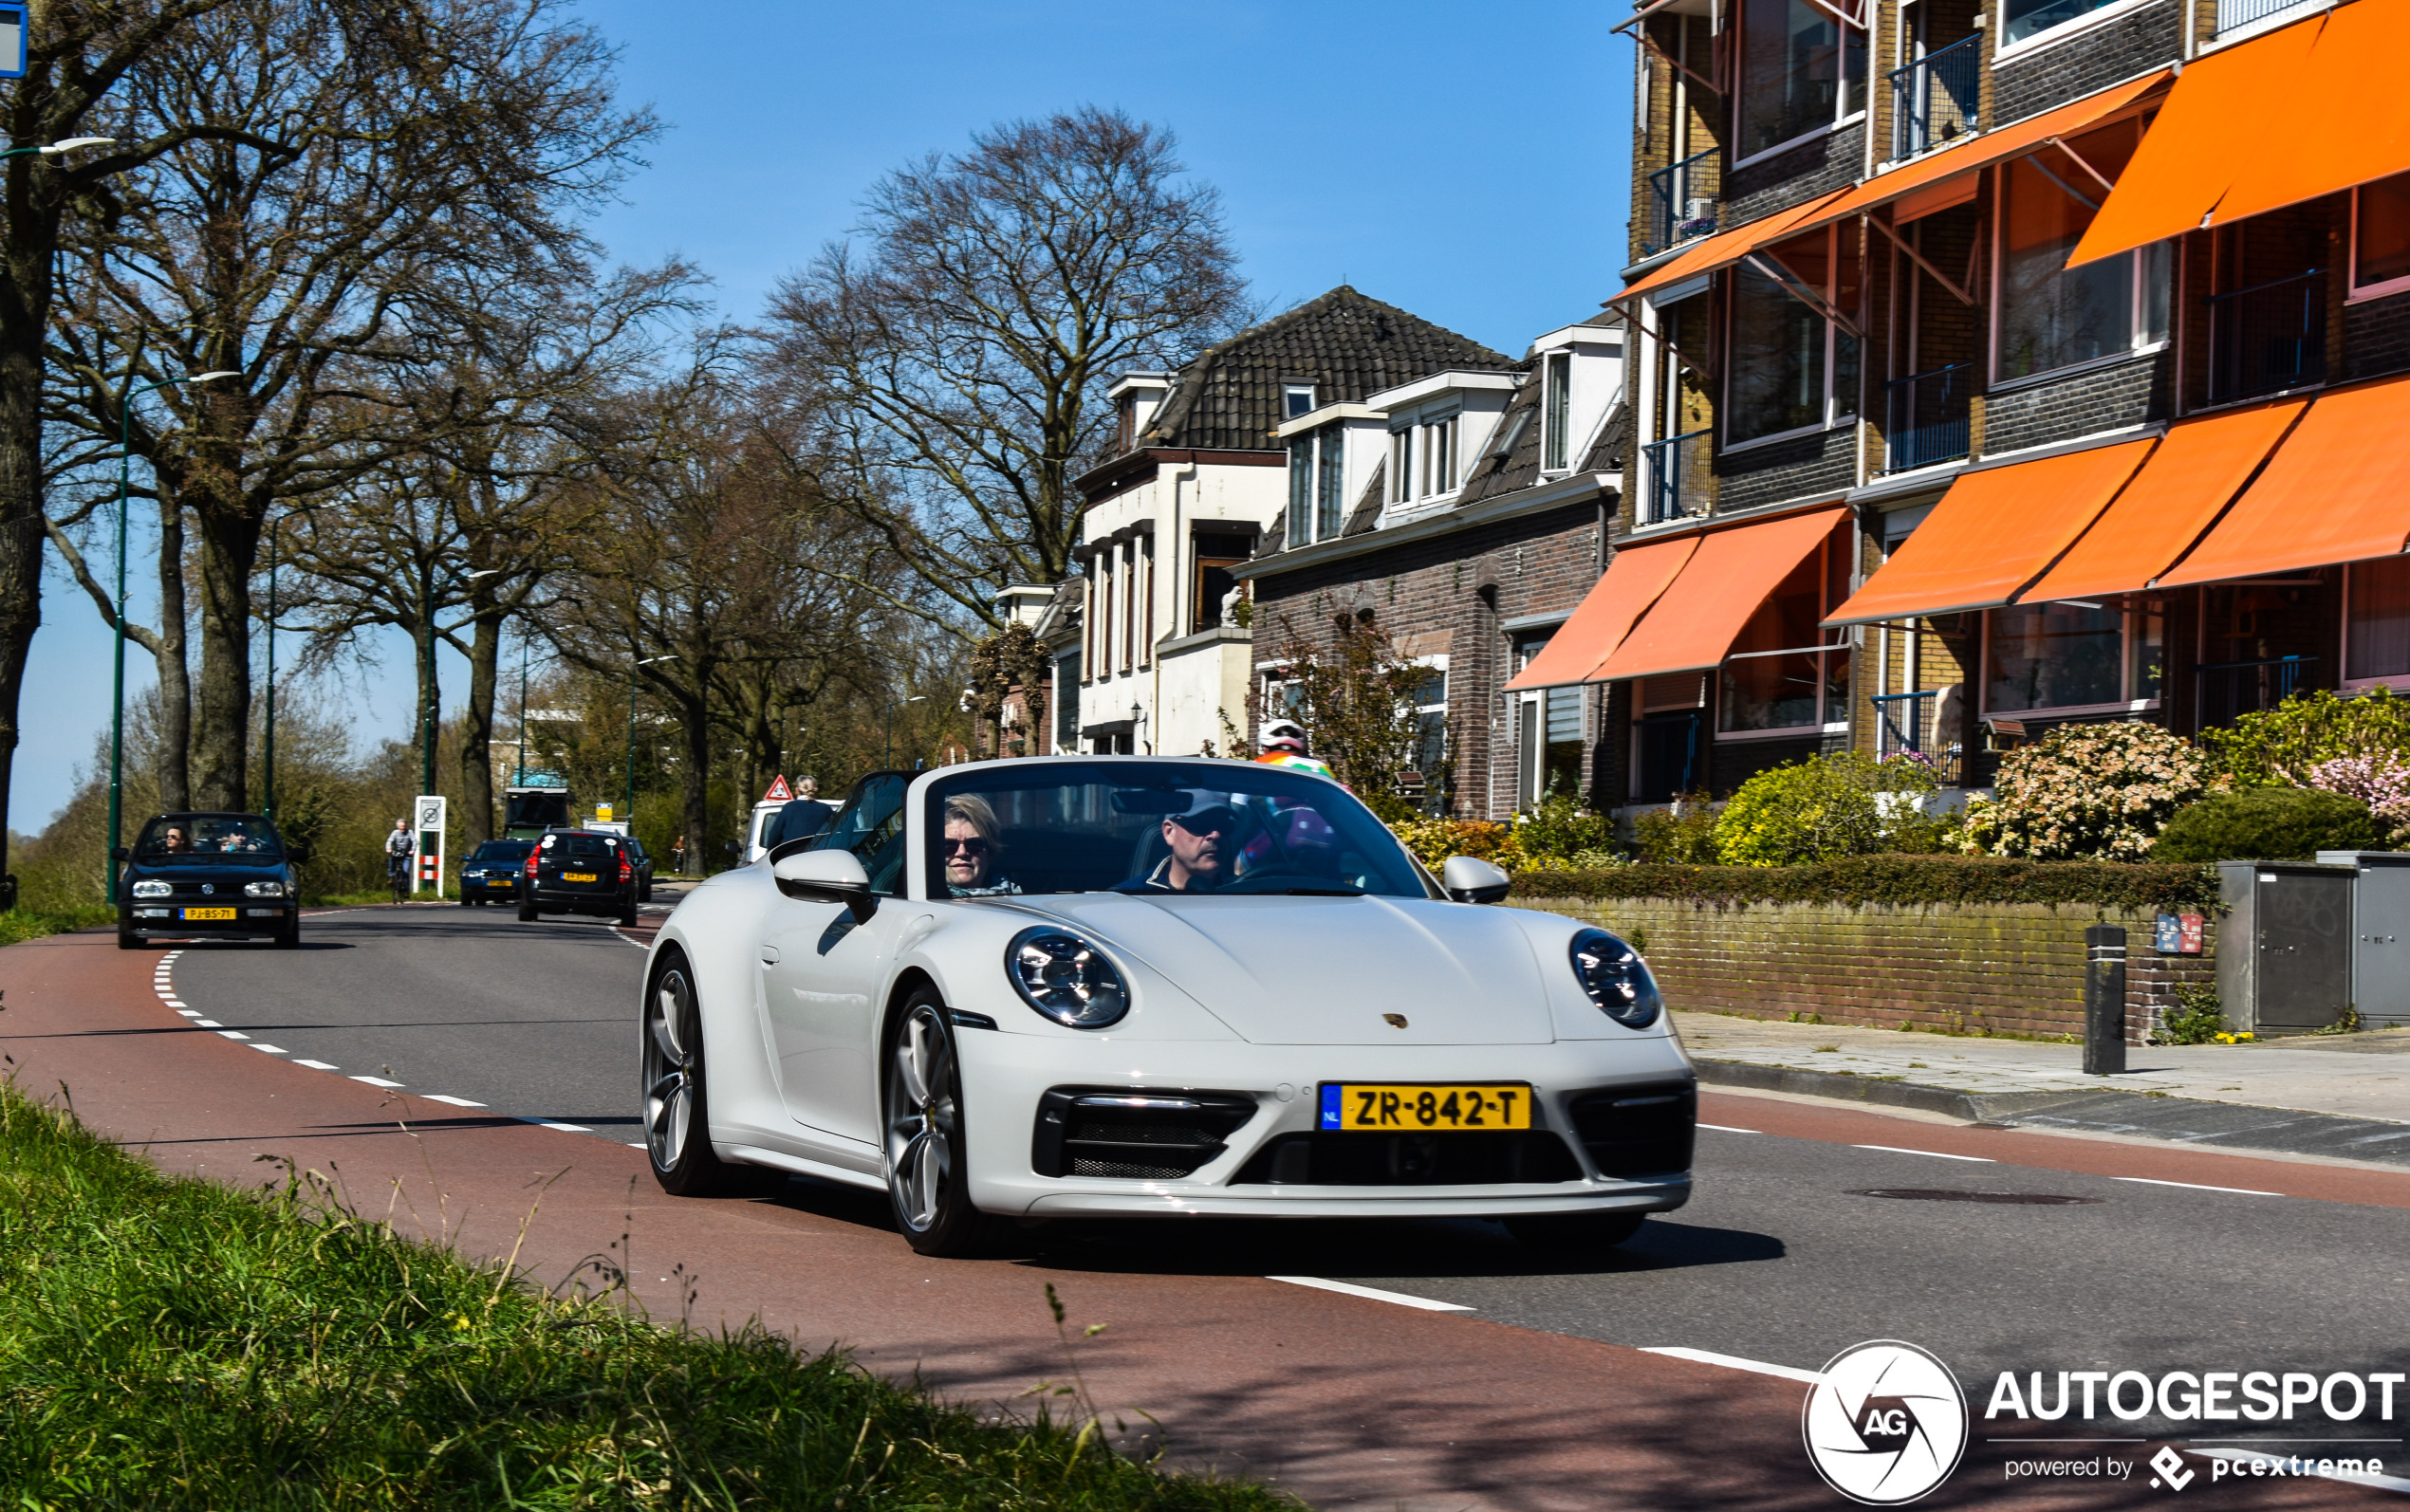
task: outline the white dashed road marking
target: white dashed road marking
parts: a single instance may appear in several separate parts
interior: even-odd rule
[[[1714,1352],[1684,1347],[1642,1347],[1642,1352],[1813,1384],[1823,1379],[1820,1373],[1749,1359]]]
[[[331,1072],[339,1070],[338,1066],[319,1060],[305,1059],[296,1059],[293,1063],[299,1065],[318,1070]]]
[[[1701,1122],[1695,1126],[1698,1128],[1717,1131],[1753,1134],[1762,1133],[1758,1131],[1727,1126],[1723,1126]]]
[[[1271,1276],[1267,1280],[1368,1299],[1418,1309],[1442,1312],[1473,1312],[1472,1307],[1401,1294],[1326,1279],[1292,1276]]]
[[[420,1094],[426,1099],[467,1108],[480,1108],[487,1107],[484,1103],[448,1095],[436,1095]]]
[[[2282,1193],[2248,1189],[2241,1189],[2128,1176],[2119,1176],[2110,1179],[2190,1189],[2246,1195],[2282,1196]]]
[[[529,1120],[544,1128],[565,1132],[593,1133],[589,1127],[562,1122],[538,1120]]]
[[[1998,1163],[1987,1157],[1978,1157],[1937,1152],[1866,1144],[1859,1144],[1852,1147],[1867,1150],[1919,1155],[1937,1158],[1943,1158],[1974,1163]]]
[[[222,1037],[240,1042],[248,1042],[250,1038],[246,1034],[236,1031],[221,1029],[217,1031]]]
[[[401,1082],[375,1077],[355,1075],[348,1079],[359,1082],[385,1089],[397,1089],[404,1086]]]

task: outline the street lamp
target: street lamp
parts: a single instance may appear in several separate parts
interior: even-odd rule
[[[232,370],[215,370],[137,387],[130,386],[120,396],[120,468],[115,560],[116,610],[113,658],[113,711],[108,814],[109,846],[112,859],[109,871],[108,902],[114,906],[119,900],[119,873],[113,857],[121,841],[122,755],[131,403],[135,397],[158,389],[241,376]],[[62,148],[105,138],[80,138],[58,145]],[[48,152],[46,148],[13,150]]]
[[[267,621],[268,641],[265,735],[265,775],[263,811],[272,821],[276,813],[275,729],[276,709],[275,638],[277,627],[278,547],[281,529],[297,514],[308,514],[310,507],[302,507],[283,513],[269,528],[269,597]]]
[[[634,780],[633,773],[635,725],[635,706],[638,681],[635,669],[643,666],[676,659],[675,655],[665,655],[635,661],[631,667],[627,734],[624,821],[628,823],[632,835]]]
[[[886,710],[885,753],[882,762],[882,767],[893,767],[892,740],[893,715],[898,709],[909,703],[926,701],[926,695],[914,695],[899,700],[889,701]]]
[[[57,143],[9,149],[0,152],[0,158],[29,154],[56,157],[83,147],[114,144],[116,138],[98,137],[72,138]]]

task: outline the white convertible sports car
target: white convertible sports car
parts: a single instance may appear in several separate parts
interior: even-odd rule
[[[651,1163],[665,1189],[696,1195],[730,1187],[734,1166],[756,1166],[885,1189],[907,1240],[924,1254],[980,1253],[1033,1221],[1098,1215],[1473,1216],[1500,1219],[1529,1242],[1613,1245],[1688,1199],[1696,1081],[1645,964],[1617,937],[1555,914],[1494,907],[1507,877],[1488,862],[1455,857],[1436,881],[1361,802],[1335,783],[1265,765],[1196,758],[1066,757],[992,762],[864,778],[827,830],[697,886],[658,931],[643,991],[642,1096]]]

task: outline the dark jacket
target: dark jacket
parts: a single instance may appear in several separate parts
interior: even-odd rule
[[[785,803],[765,836],[765,849],[773,848],[786,841],[806,838],[819,834],[833,817],[835,811],[831,805],[814,799],[797,799]]]

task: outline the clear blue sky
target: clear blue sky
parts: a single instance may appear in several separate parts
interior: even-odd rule
[[[1344,283],[1511,354],[1539,333],[1587,316],[1618,285],[1626,213],[1632,44],[1607,32],[1621,7],[1556,0],[1474,7],[1407,0],[1382,7],[1222,0],[1210,6],[1153,7],[998,0],[883,0],[875,4],[739,0],[666,7],[656,0],[584,0],[579,9],[621,47],[623,97],[651,102],[669,128],[597,230],[616,259],[645,264],[679,252],[710,273],[728,317],[751,321],[778,279],[851,224],[862,190],[890,167],[925,152],[955,150],[986,124],[1096,101],[1174,128],[1191,170],[1221,188],[1231,230],[1257,295],[1276,309]],[[9,821],[37,832],[63,802],[108,717],[108,638],[92,605],[54,571],[30,664]],[[391,645],[379,671],[338,690],[362,741],[407,732],[411,704],[408,646]],[[442,671],[448,712],[465,687],[465,664],[454,657]],[[129,687],[150,684],[148,657],[129,647]],[[139,583],[156,573],[137,557],[136,614],[148,611]]]

